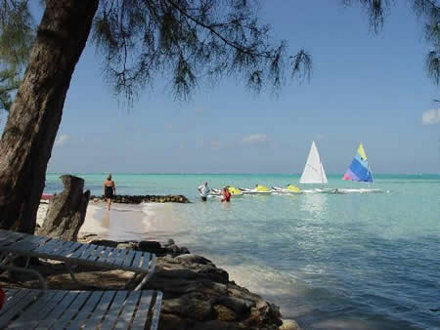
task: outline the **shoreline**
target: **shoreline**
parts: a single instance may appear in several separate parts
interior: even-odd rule
[[[78,234],[78,241],[97,244],[109,244],[132,248],[143,244],[150,247],[158,257],[155,274],[145,288],[164,291],[163,306],[161,316],[160,328],[207,328],[242,327],[252,329],[262,328],[273,329],[299,329],[298,324],[293,320],[283,320],[278,306],[266,301],[262,297],[235,283],[228,272],[218,267],[210,260],[200,255],[191,254],[186,248],[175,245],[174,240],[169,237],[160,241],[153,234],[149,234],[148,230],[171,232],[174,228],[173,220],[172,203],[148,203],[132,205],[113,203],[110,211],[106,211],[106,204],[101,201],[91,201],[88,206],[85,219]],[[48,208],[48,204],[40,204],[37,219],[37,223],[41,225],[43,221]],[[63,286],[65,280],[54,280],[55,285]],[[94,280],[92,272],[87,274],[94,281],[100,283],[99,277]],[[163,250],[169,250],[165,255],[161,255]]]

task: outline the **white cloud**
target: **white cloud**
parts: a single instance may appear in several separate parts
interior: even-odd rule
[[[62,146],[66,144],[69,139],[69,136],[65,134],[62,134],[58,136],[55,141],[55,146]]]
[[[242,144],[245,145],[250,145],[263,144],[267,142],[268,142],[268,136],[265,134],[250,134],[252,135],[245,136],[241,141]]]
[[[428,110],[423,113],[422,118],[422,124],[425,125],[430,125],[439,124],[440,122],[440,109],[431,109],[433,110]]]

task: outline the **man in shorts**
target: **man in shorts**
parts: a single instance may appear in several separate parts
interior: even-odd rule
[[[200,192],[201,200],[206,202],[208,194],[210,190],[208,186],[208,182],[205,182],[205,183],[199,186],[198,188],[199,194]]]

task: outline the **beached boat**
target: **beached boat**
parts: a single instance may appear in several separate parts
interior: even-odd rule
[[[300,179],[300,184],[327,184],[327,178],[318,150],[314,141],[313,140],[310,150],[303,172]]]
[[[364,149],[362,143],[360,143],[356,153],[349,167],[343,176],[343,180],[362,182],[367,182],[371,183],[373,180],[371,169],[369,165],[368,159]]]

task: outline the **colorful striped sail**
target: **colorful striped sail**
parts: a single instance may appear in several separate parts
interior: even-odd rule
[[[372,173],[368,161],[367,156],[361,142],[358,148],[357,152],[351,164],[346,172],[343,177],[343,181],[344,180],[363,182],[373,182]]]

